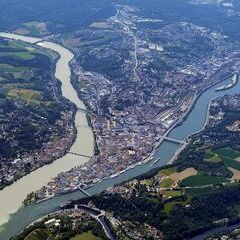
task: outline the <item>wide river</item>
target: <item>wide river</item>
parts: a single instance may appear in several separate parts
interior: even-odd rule
[[[55,197],[51,199],[41,203],[24,207],[20,204],[28,193],[39,188],[47,182],[59,172],[67,170],[86,161],[85,158],[70,156],[68,154],[49,165],[43,167],[24,177],[9,187],[0,192],[0,224],[2,224],[0,230],[0,240],[7,240],[12,236],[20,232],[25,227],[33,221],[48,213],[53,211],[59,207],[59,205],[69,200],[77,199],[85,197],[84,194],[79,191]],[[224,85],[231,80],[227,79],[205,91],[197,100],[190,113],[181,126],[178,126],[171,131],[169,136],[178,139],[182,139],[202,129],[205,123],[208,110],[208,104],[213,98],[227,94],[233,94],[240,93],[240,82],[234,87],[223,92],[216,92],[215,89],[220,86]],[[159,147],[152,161],[128,170],[114,178],[108,178],[88,189],[89,194],[96,194],[110,187],[140,175],[154,168],[165,165],[170,162],[175,153],[178,149],[180,145],[164,141]],[[64,96],[81,108],[85,108],[78,98],[76,93],[70,83],[70,72],[69,63],[73,57],[71,52],[59,45],[49,42],[36,43],[41,39],[30,38],[12,34],[0,33],[0,37],[6,37],[21,40],[47,48],[54,50],[60,54],[60,59],[57,63],[55,76],[62,82],[62,92]],[[82,124],[87,126],[86,116],[82,113],[78,112],[75,120],[78,131],[77,139],[72,148],[76,151],[83,154],[89,155],[93,155],[93,138],[92,131],[88,128],[81,128]],[[154,164],[152,163],[157,160],[160,160]]]

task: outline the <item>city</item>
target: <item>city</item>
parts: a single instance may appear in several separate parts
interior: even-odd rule
[[[41,240],[45,239],[66,240],[126,240],[237,239],[239,235],[240,217],[240,96],[239,92],[240,42],[240,3],[236,0],[67,0],[62,2],[57,0],[8,0],[0,3],[0,146],[0,240]]]
[[[125,63],[118,69],[103,74],[84,70],[79,66],[78,61],[84,61],[80,59],[75,59],[72,65],[80,96],[88,108],[90,118],[96,141],[97,154],[84,166],[77,167],[69,172],[60,174],[38,192],[34,201],[47,199],[60,194],[87,188],[109,177],[114,177],[128,169],[152,159],[157,148],[171,129],[182,121],[191,109],[200,93],[220,80],[229,79],[239,67],[238,54],[232,46],[228,44],[220,34],[214,33],[209,36],[208,30],[185,23],[165,29],[171,33],[181,28],[180,36],[176,35],[169,39],[172,44],[187,35],[186,39],[192,39],[188,35],[205,39],[211,44],[212,52],[205,61],[197,59],[191,65],[187,64],[189,51],[185,57],[184,50],[176,59],[168,58],[173,62],[168,62],[169,69],[157,70],[162,72],[165,76],[160,86],[155,80],[154,69],[148,70],[150,64],[145,62],[150,58],[154,59],[163,55],[165,50],[161,51],[156,47],[146,46],[146,39],[157,37],[153,36],[145,37],[147,33],[137,29],[137,23],[156,20],[139,18],[132,9],[126,6],[116,6],[117,14],[106,21],[103,29],[84,30],[76,35],[83,39],[86,34],[90,35],[89,45],[101,36],[105,31],[110,31],[114,39],[110,46],[114,49],[120,40],[128,44],[122,46],[123,51],[130,51]],[[110,56],[101,53],[101,48],[85,47],[91,51],[91,58],[99,58],[108,60],[111,56],[111,50],[107,51]],[[177,65],[177,58],[181,58],[182,66],[186,60],[185,67],[178,66],[178,71],[171,71],[171,65]],[[122,40],[114,36],[123,35]],[[65,42],[76,43],[73,39]],[[110,30],[105,30],[105,24]],[[115,61],[122,62],[123,58]],[[205,50],[200,56],[206,54]],[[227,47],[231,52],[226,52]],[[115,78],[112,82],[112,74]],[[164,45],[163,49],[169,47]],[[122,83],[128,81],[127,85]]]

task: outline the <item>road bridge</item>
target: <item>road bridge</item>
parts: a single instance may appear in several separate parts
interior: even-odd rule
[[[184,142],[181,140],[171,138],[167,137],[164,137],[164,140],[176,143],[181,144]]]
[[[87,191],[83,189],[79,186],[80,187],[78,187],[80,191],[84,193],[86,196],[91,197],[91,196]]]
[[[85,113],[87,113],[87,110],[83,108],[77,108],[78,111]]]
[[[77,153],[76,153],[68,151],[67,153],[70,154],[79,156],[88,158],[92,158],[93,157],[88,155]]]

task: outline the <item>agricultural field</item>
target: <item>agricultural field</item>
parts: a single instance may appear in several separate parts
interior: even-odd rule
[[[90,231],[83,233],[76,236],[70,239],[71,240],[101,240],[102,238],[96,236],[91,232],[93,231]]]
[[[163,191],[163,197],[166,198],[178,197],[183,195],[183,192],[180,190],[174,190],[170,191],[171,190],[167,191]]]
[[[12,56],[18,58],[25,60],[31,60],[35,58],[35,57],[32,53],[26,52],[16,52],[18,53],[13,53]]]
[[[171,178],[175,181],[180,181],[189,177],[197,175],[198,172],[193,168],[188,168],[180,172],[175,172],[170,175],[170,179]]]
[[[161,176],[167,176],[171,175],[171,174],[176,172],[176,168],[174,167],[169,168],[160,170],[158,174],[156,175]]]
[[[160,186],[160,187],[165,188],[170,188],[174,183],[174,181],[170,178],[166,178],[162,180],[161,179]]]
[[[169,188],[178,186],[178,183],[187,178],[193,176],[197,175],[197,171],[193,168],[188,168],[182,171],[178,172],[177,173],[177,169],[174,167],[170,167],[172,168],[168,168],[160,170],[156,175],[159,179],[160,182],[159,185],[162,188]],[[150,179],[148,179],[144,181],[150,181]]]
[[[164,207],[163,212],[167,214],[171,214],[170,213],[172,210],[176,205],[185,206],[189,203],[189,201],[175,200],[176,201],[171,201],[164,204]]]
[[[231,173],[232,171],[233,176],[232,174],[231,180],[235,181],[240,179],[240,171],[235,169],[236,168],[228,167],[228,169]]]
[[[17,99],[22,100],[26,103],[30,104],[31,103],[40,104],[40,100],[45,100],[42,96],[44,93],[44,86],[41,87],[41,78],[46,77],[47,73],[41,67],[41,65],[37,66],[37,62],[41,64],[39,60],[44,58],[47,56],[41,55],[39,51],[23,43],[15,41],[6,41],[2,40],[0,43],[0,83],[0,90],[1,96],[10,99]],[[37,75],[41,71],[45,76]],[[36,63],[33,63],[35,59]]]
[[[44,229],[40,228],[42,229],[37,229],[33,231],[27,236],[26,236],[24,240],[40,240],[53,239],[57,239],[59,240],[64,239],[64,234],[58,234],[58,232],[53,232],[49,229]],[[70,238],[70,240],[102,240],[103,238],[96,236],[91,232],[93,231],[90,231],[79,234],[74,237]]]
[[[187,187],[199,187],[209,185],[220,184],[227,181],[226,179],[218,177],[216,177],[208,175],[196,175],[183,179],[184,180],[180,183],[184,186]]]
[[[48,31],[48,27],[46,23],[42,22],[33,21],[31,22],[22,23],[20,27],[15,30],[14,32],[18,34],[34,36],[41,36],[51,33]]]
[[[220,148],[220,149],[213,151],[220,156],[222,156],[226,158],[236,159],[236,158],[240,157],[240,152],[237,151],[229,148]]]
[[[218,156],[219,155],[210,151],[208,151],[205,156],[204,160],[207,162],[214,163],[218,163],[222,161],[222,159]]]
[[[206,173],[196,171],[194,168],[188,168],[179,172],[177,171],[177,167],[172,167],[160,170],[155,176],[160,177],[160,187],[164,189],[165,188],[173,188],[172,190],[162,191],[162,197],[165,199],[173,199],[173,201],[169,201],[164,204],[164,212],[169,213],[176,204],[181,205],[186,205],[186,201],[178,200],[174,200],[177,196],[177,198],[183,195],[184,191],[188,199],[199,196],[207,194],[213,193],[221,186],[233,186],[235,181],[240,181],[240,163],[239,158],[240,152],[233,150],[229,148],[224,148],[211,151],[212,150],[208,150],[205,155],[204,160],[213,164],[223,163],[224,165],[233,176],[230,178],[219,177],[206,174]],[[149,182],[153,179],[145,179],[145,182]]]
[[[217,188],[215,188],[211,186],[207,187],[201,188],[190,188],[186,189],[186,193],[189,197],[193,198],[192,197],[200,196],[205,194],[212,193],[217,190],[215,189]]]
[[[28,235],[25,239],[26,240],[43,240],[47,239],[51,236],[51,232],[46,229],[37,229],[35,230]]]
[[[212,151],[207,151],[207,153],[205,155],[205,161],[215,164],[221,163],[233,174],[233,178],[232,176],[231,180],[240,180],[240,174],[238,173],[240,170],[240,160],[239,162],[240,156],[240,152],[232,149],[230,148],[222,148]]]

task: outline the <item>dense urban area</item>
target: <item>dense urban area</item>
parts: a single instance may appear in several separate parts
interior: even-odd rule
[[[201,93],[212,84],[227,78],[231,79],[234,74],[238,74],[239,62],[238,48],[222,34],[216,31],[187,22],[183,22],[164,25],[161,19],[151,19],[138,14],[138,10],[133,7],[122,5],[115,5],[116,15],[110,17],[104,22],[95,22],[86,28],[64,36],[64,44],[76,52],[77,57],[72,63],[74,75],[73,82],[89,111],[92,126],[96,139],[96,154],[86,165],[78,167],[66,173],[61,173],[37,194],[37,199],[43,199],[78,189],[78,187],[85,188],[110,176],[114,176],[140,163],[151,159],[157,147],[165,138],[170,130],[184,119],[190,107]]]

